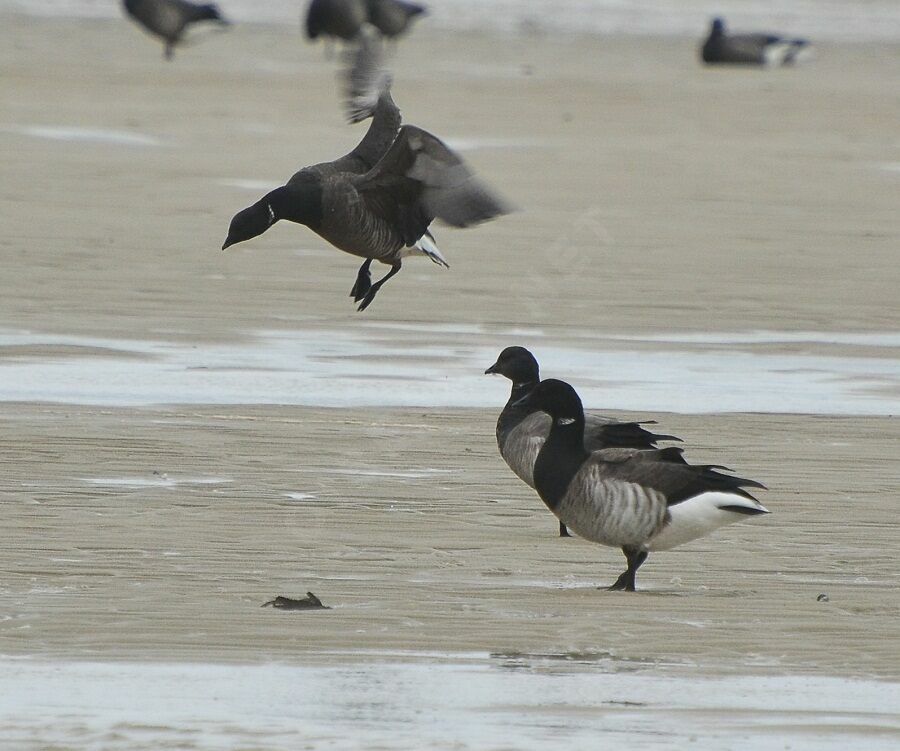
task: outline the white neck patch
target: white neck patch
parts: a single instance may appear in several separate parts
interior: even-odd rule
[[[559,418],[556,422],[557,425],[564,426],[569,425],[575,423],[575,418]]]
[[[274,209],[272,208],[271,204],[267,203],[267,206],[269,215],[269,219],[270,225],[274,223],[276,220]]]

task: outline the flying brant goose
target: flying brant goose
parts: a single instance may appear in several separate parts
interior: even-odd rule
[[[534,489],[533,468],[539,452],[550,430],[551,422],[549,415],[533,407],[515,406],[517,402],[537,386],[540,380],[538,362],[528,349],[512,345],[502,351],[494,364],[485,370],[485,374],[501,374],[512,382],[510,396],[497,421],[496,438],[501,456],[516,475]],[[681,441],[678,437],[648,431],[641,426],[656,421],[636,422],[624,422],[589,412],[585,417],[584,447],[587,452],[614,447],[621,448],[656,449],[656,442],[664,440]],[[559,537],[569,537],[566,525],[559,521]]]
[[[719,472],[728,469],[717,465],[695,466],[671,460],[682,452],[676,447],[646,451],[618,448],[589,452],[585,447],[585,417],[580,398],[568,383],[548,378],[512,406],[545,411],[551,418],[553,424],[534,465],[534,484],[540,496],[557,517],[578,535],[600,544],[622,548],[628,567],[608,589],[634,591],[636,572],[651,551],[667,550],[705,535],[722,526],[768,512],[744,487],[765,488],[761,483]]]
[[[388,125],[399,124],[399,114],[387,90],[382,93],[369,132],[357,148],[339,160],[303,168],[288,181],[233,217],[223,249],[260,235],[281,219],[303,224],[340,250],[366,259],[359,270],[350,294],[361,311],[367,308],[385,282],[400,271],[404,257],[423,254],[441,266],[449,267],[428,228],[435,217],[454,227],[467,227],[509,212],[506,204],[488,187],[477,179],[459,156],[433,135],[411,124],[400,127],[385,147],[389,128],[381,125],[378,110],[397,112]],[[369,270],[373,259],[391,266],[389,273],[373,284]]]
[[[701,49],[701,59],[708,64],[738,64],[772,66],[790,64],[796,61],[799,53],[809,44],[805,39],[790,39],[775,35],[761,33],[745,34],[728,34],[725,29],[724,19],[716,18],[712,22],[710,32]]]
[[[367,14],[368,22],[377,28],[383,36],[390,38],[398,37],[406,31],[414,19],[427,12],[426,7],[421,5],[403,0],[367,0]]]
[[[187,27],[194,23],[204,21],[214,21],[224,26],[230,25],[228,21],[223,17],[215,4],[197,4],[184,0],[123,0],[125,12],[149,32],[159,37],[165,42],[164,55],[166,59],[172,59],[174,47],[179,44]]]

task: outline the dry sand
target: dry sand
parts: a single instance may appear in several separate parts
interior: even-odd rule
[[[440,38],[422,29],[398,47],[394,91],[406,118],[462,146],[476,168],[523,210],[472,232],[438,231],[451,271],[412,260],[363,315],[346,298],[357,264],[302,229],[286,225],[224,254],[218,251],[232,214],[265,192],[241,181],[278,185],[298,167],[349,151],[362,131],[341,124],[332,63],[302,44],[295,30],[242,27],[183,51],[168,65],[156,47],[125,23],[38,21],[6,16],[0,25],[1,319],[8,330],[194,342],[237,341],[256,331],[373,320],[539,326],[549,335],[582,326],[598,332],[797,330],[881,332],[898,330],[900,56],[895,45],[822,46],[809,66],[768,72],[701,70],[689,40]],[[408,655],[483,653],[505,660],[540,655],[698,669],[699,673],[811,674],[896,681],[900,676],[897,497],[900,430],[896,417],[658,414],[663,429],[686,439],[692,461],[724,463],[771,486],[763,501],[775,513],[759,522],[733,526],[676,552],[653,555],[639,574],[640,595],[598,592],[621,570],[620,552],[554,536],[555,521],[498,457],[492,433],[497,410],[183,406],[134,409],[26,403],[4,405],[0,419],[0,494],[4,543],[0,548],[0,654],[60,660],[339,663],[401,651]],[[292,614],[258,606],[276,594],[300,594],[314,590],[333,610]],[[16,350],[0,358],[67,357],[67,350]],[[882,721],[882,738],[900,733]]]

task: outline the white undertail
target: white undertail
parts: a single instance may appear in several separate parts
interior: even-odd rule
[[[758,502],[733,493],[719,492],[706,492],[669,507],[670,520],[662,530],[645,545],[646,549],[652,551],[667,550],[706,535],[723,526],[747,519],[748,515],[769,513],[767,509]],[[747,513],[731,510],[727,507],[747,509]]]
[[[408,255],[425,255],[435,263],[449,269],[449,264],[443,256],[427,232],[408,250]]]

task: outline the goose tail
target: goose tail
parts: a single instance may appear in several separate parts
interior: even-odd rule
[[[810,56],[809,41],[802,39],[781,39],[767,46],[764,52],[766,66],[791,65]]]
[[[421,254],[426,256],[435,263],[445,268],[449,268],[449,264],[436,245],[432,234],[427,230],[412,247],[415,254]]]
[[[669,507],[665,526],[647,543],[647,549],[651,551],[668,550],[707,535],[719,528],[752,517],[771,513],[761,503],[747,494],[741,495],[733,492],[707,491]]]

